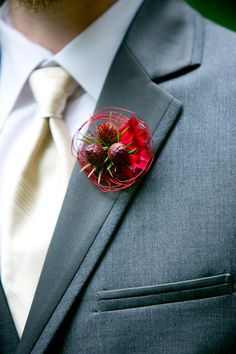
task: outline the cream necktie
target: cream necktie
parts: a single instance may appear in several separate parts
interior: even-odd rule
[[[69,96],[75,91],[77,84],[62,67],[51,67],[37,70],[32,73],[29,80],[30,86],[40,111],[40,117],[35,123],[35,129],[29,138],[32,143],[24,165],[16,178],[16,184],[12,189],[12,194],[10,198],[8,217],[6,221],[6,233],[3,238],[2,281],[6,295],[19,335],[21,335],[28,315],[51,238],[66,190],[73,165],[73,158],[71,154],[71,140],[67,133],[62,114]]]

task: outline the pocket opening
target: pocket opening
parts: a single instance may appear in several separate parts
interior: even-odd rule
[[[115,311],[120,310],[144,307],[171,303],[188,301],[201,299],[225,295],[232,294],[232,278],[231,274],[223,274],[215,276],[196,279],[173,283],[161,284],[162,285],[143,287],[100,291],[98,294],[98,304],[99,312]]]

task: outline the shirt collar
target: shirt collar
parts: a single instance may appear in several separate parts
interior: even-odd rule
[[[108,72],[115,55],[128,28],[143,0],[119,0],[112,6],[107,11],[60,51],[54,55],[49,51],[30,41],[12,27],[8,9],[7,2],[1,7],[0,16],[1,65],[0,80],[0,106],[4,108],[1,113],[2,119],[6,118],[11,111],[25,84],[31,72],[37,67],[43,64],[49,65],[57,63],[66,69],[75,79],[84,90],[97,102]]]
[[[1,52],[1,61],[0,84],[0,97],[1,117],[5,117],[9,114],[15,103],[24,85],[33,69],[39,65],[45,58],[49,58],[52,54],[47,50],[33,43],[12,27],[10,21],[7,10],[7,3],[5,3],[1,9],[0,18],[0,30]]]
[[[84,90],[88,93],[97,101],[101,92],[102,88],[111,65],[117,51],[133,18],[135,15],[143,0],[118,0],[113,6],[94,22],[83,32],[72,41],[54,57],[55,62],[62,66],[71,74]]]

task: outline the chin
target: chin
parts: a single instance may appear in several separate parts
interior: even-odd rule
[[[29,10],[33,10],[37,11],[38,10],[42,10],[51,9],[57,7],[64,2],[62,1],[64,0],[11,0],[12,2],[21,6]]]

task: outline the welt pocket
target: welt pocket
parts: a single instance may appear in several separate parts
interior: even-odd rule
[[[98,291],[98,311],[100,312],[118,310],[141,307],[163,304],[167,303],[193,300],[225,295],[232,293],[232,278],[231,274],[223,274],[219,275],[183,281],[149,286],[121,289]]]

